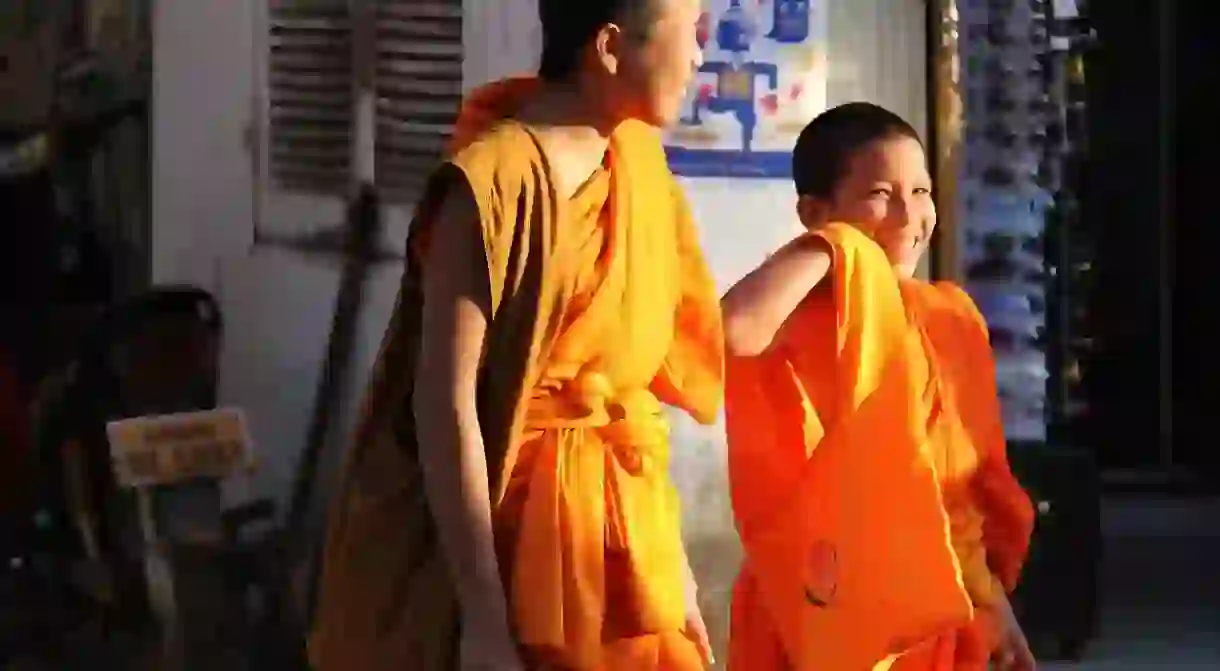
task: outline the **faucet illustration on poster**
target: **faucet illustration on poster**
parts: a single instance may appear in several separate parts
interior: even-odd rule
[[[791,175],[790,152],[803,126],[826,107],[826,80],[827,17],[824,3],[811,0],[704,0],[697,35],[704,57],[687,96],[685,114],[666,135],[666,150],[671,167],[676,174],[693,177],[787,178]]]

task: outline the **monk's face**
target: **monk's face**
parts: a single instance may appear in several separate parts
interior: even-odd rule
[[[920,142],[910,137],[895,136],[870,143],[852,155],[829,204],[826,220],[851,223],[873,238],[882,248],[898,273],[905,278],[913,276],[919,261],[927,249],[936,223],[936,213],[926,155]]]
[[[654,0],[654,11],[650,25],[607,46],[605,89],[606,100],[620,118],[635,118],[659,126],[669,125],[678,117],[692,76],[702,61],[702,51],[698,45],[696,32],[701,9],[699,0]]]

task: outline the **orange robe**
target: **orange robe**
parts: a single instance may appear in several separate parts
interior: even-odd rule
[[[668,431],[661,403],[679,406],[704,423],[714,421],[723,393],[723,344],[715,289],[698,248],[696,232],[678,186],[667,168],[656,128],[626,123],[613,134],[605,166],[568,200],[557,199],[544,157],[530,129],[507,119],[537,84],[523,78],[490,85],[468,98],[455,135],[457,150],[442,174],[469,184],[480,208],[491,288],[493,313],[480,380],[479,411],[488,457],[496,541],[513,626],[530,668],[618,671],[702,669],[696,647],[684,636],[684,571],[677,497],[668,476]],[[457,606],[422,491],[409,398],[417,324],[419,265],[411,261],[380,359],[330,528],[311,655],[318,670],[439,671],[456,668]],[[423,250],[437,199],[434,187],[422,205],[410,241],[414,259]]]
[[[986,333],[972,303],[959,288],[897,279],[879,246],[848,225],[835,224],[819,232],[835,249],[830,277],[786,322],[778,345],[760,357],[729,359],[726,407],[733,506],[747,555],[733,595],[730,668],[751,670],[984,669],[991,643],[976,608],[992,598],[994,577],[1011,589],[1025,554],[1032,522],[1030,503],[1008,470]]]

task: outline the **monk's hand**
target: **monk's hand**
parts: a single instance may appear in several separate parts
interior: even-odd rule
[[[710,668],[715,662],[709,635],[698,602],[698,586],[693,574],[688,565],[686,570],[685,591],[686,617],[684,631],[684,635],[694,643],[705,665]]]
[[[998,646],[993,655],[994,668],[1000,671],[1035,671],[1036,661],[1021,627],[1008,600],[1002,592],[993,607],[998,620],[999,634]]]
[[[688,609],[684,631],[685,636],[694,643],[706,666],[711,667],[715,662],[708,632],[699,607],[697,605],[692,608]]]

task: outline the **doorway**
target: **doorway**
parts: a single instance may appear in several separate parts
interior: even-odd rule
[[[1180,131],[1178,110],[1193,104],[1185,98],[1201,96],[1202,83],[1188,80],[1210,75],[1205,68],[1178,67],[1179,63],[1206,62],[1196,51],[1215,48],[1202,40],[1199,21],[1189,20],[1176,4],[1144,0],[1130,3],[1091,3],[1091,14],[1103,45],[1089,60],[1090,145],[1084,234],[1095,239],[1098,287],[1086,301],[1095,343],[1085,384],[1093,410],[1088,433],[1096,447],[1099,466],[1117,480],[1162,484],[1195,479],[1202,469],[1199,423],[1203,415],[1199,361],[1183,352],[1181,316],[1201,308],[1184,299],[1182,269],[1191,266],[1184,256],[1203,248],[1180,214],[1197,207],[1181,199],[1198,197],[1179,188],[1175,137]]]

